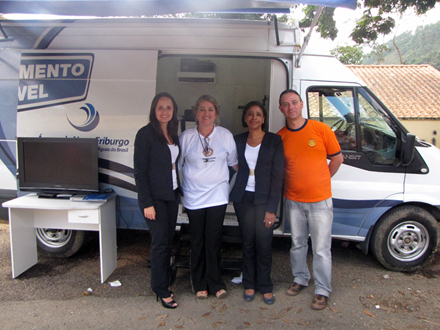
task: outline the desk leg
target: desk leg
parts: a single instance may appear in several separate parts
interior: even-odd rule
[[[36,235],[34,227],[34,217],[33,210],[27,209],[18,209],[10,208],[9,211],[10,241],[11,255],[12,277],[15,278],[38,262],[37,246]]]
[[[100,256],[101,278],[101,283],[104,283],[105,281],[117,267],[117,250],[116,227],[115,199],[113,199],[104,204],[100,211],[100,228],[99,232],[100,244]]]

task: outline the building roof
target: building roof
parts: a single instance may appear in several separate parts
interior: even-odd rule
[[[365,82],[367,87],[400,119],[440,119],[440,72],[431,65],[346,65],[349,69]]]

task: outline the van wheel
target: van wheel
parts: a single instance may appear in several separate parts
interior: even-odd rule
[[[80,250],[86,242],[88,231],[82,231],[59,229],[55,229],[37,228],[36,231],[38,251],[41,255],[56,258],[67,258],[73,255]]]
[[[386,268],[395,271],[411,272],[417,270],[430,263],[434,258],[437,252],[438,238],[439,233],[437,220],[430,213],[420,207],[412,206],[404,206],[391,211],[383,216],[377,223],[371,238],[371,246],[373,254],[378,261]]]

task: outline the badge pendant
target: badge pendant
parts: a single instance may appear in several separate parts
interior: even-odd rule
[[[204,156],[208,157],[212,156],[214,152],[212,148],[208,146],[207,148],[206,146],[203,150],[203,152]]]

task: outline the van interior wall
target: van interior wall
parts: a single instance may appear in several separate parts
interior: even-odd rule
[[[178,82],[177,75],[180,70],[181,57],[166,56],[159,59],[157,71],[157,80],[156,93],[168,92],[175,98],[179,108],[179,116],[183,116],[186,110],[192,109],[196,101],[201,95],[206,94],[212,95],[216,99],[220,106],[220,125],[230,130],[234,135],[246,131],[242,126],[241,122],[242,108],[250,101],[256,100],[262,102],[266,99],[265,104],[268,112],[270,85],[270,79],[271,61],[267,59],[213,57],[193,57],[203,62],[209,60],[215,64],[215,83],[195,82]]]

